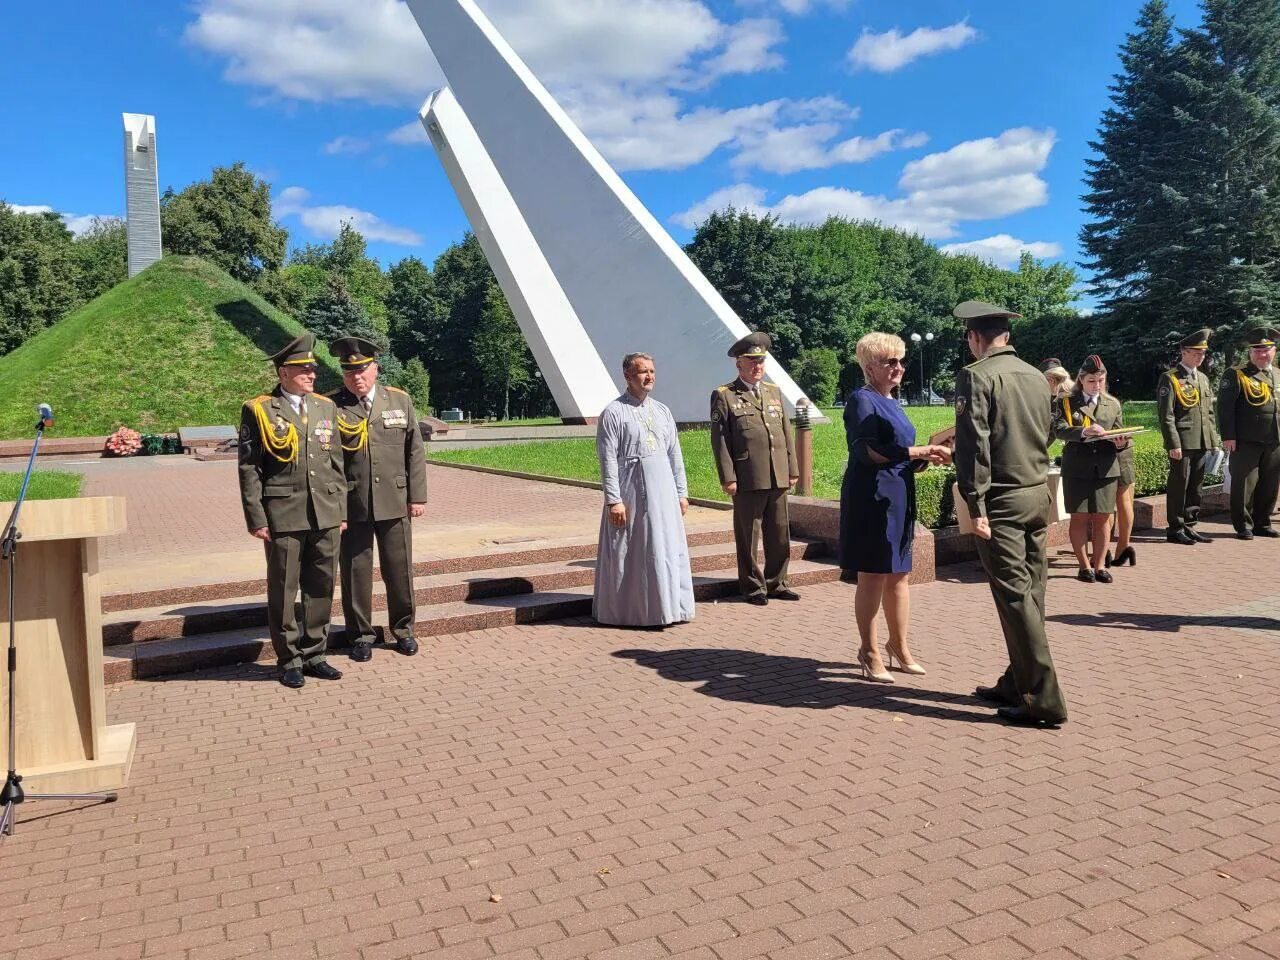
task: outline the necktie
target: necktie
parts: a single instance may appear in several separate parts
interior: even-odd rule
[[[371,397],[367,394],[361,398],[361,403],[366,413],[367,414],[371,409]]]

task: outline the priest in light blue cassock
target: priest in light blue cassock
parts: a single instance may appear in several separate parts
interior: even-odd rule
[[[609,626],[659,627],[694,619],[694,603],[691,571],[683,517],[688,507],[686,475],[675,423],[668,407],[650,397],[656,378],[653,360],[647,353],[629,353],[622,366],[628,390],[606,407],[598,420],[597,441],[605,503],[600,529],[593,610],[596,621]]]

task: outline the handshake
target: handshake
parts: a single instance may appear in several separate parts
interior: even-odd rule
[[[911,447],[909,451],[910,459],[920,461],[923,466],[933,465],[938,466],[946,466],[952,462],[952,450],[948,445],[932,443],[924,446]]]

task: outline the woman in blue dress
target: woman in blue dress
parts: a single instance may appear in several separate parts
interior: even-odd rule
[[[942,446],[916,446],[915,428],[893,395],[904,374],[905,344],[898,336],[873,331],[860,339],[855,351],[866,383],[848,396],[844,414],[849,457],[841,492],[840,564],[846,580],[856,581],[855,614],[861,642],[858,660],[866,678],[891,683],[894,677],[885,669],[876,640],[876,617],[883,607],[889,634],[886,650],[891,664],[896,660],[905,673],[924,674],[926,670],[913,660],[908,646],[909,588],[916,509],[914,473],[932,464],[949,463],[950,449]]]

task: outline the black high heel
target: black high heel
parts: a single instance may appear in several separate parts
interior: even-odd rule
[[[1130,566],[1136,566],[1136,553],[1131,544],[1118,553],[1115,559],[1115,566],[1124,566],[1126,563]]]
[[[1112,552],[1108,549],[1105,555],[1104,560],[1104,566],[1109,569],[1113,564],[1113,559]]]

